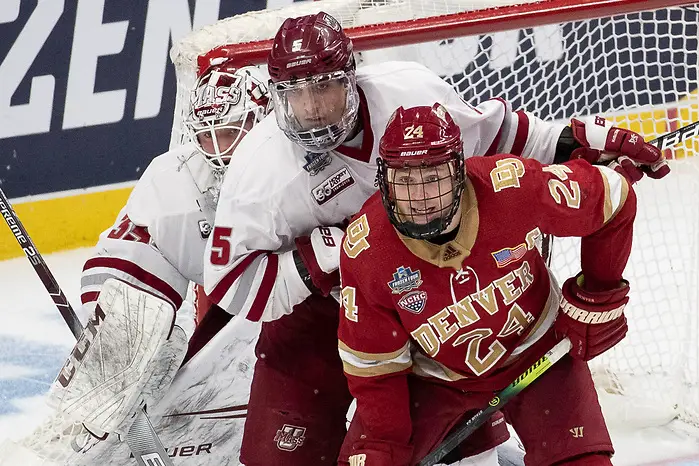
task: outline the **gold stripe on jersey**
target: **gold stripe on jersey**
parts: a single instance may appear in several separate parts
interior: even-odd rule
[[[386,375],[400,372],[410,368],[412,365],[412,359],[410,351],[409,341],[400,349],[394,352],[386,353],[368,353],[354,350],[341,341],[339,341],[338,347],[343,366],[344,372],[350,375],[361,377],[372,377]]]
[[[412,365],[412,361],[408,363],[388,363],[375,366],[361,368],[352,365],[343,360],[343,369],[346,374],[358,377],[374,377],[388,375],[398,373],[410,369]]]
[[[603,166],[595,166],[600,172],[604,187],[603,224],[606,224],[613,219],[616,214],[624,205],[628,194],[629,186],[626,178],[610,168]]]
[[[461,269],[463,261],[468,257],[476,240],[479,224],[479,215],[475,190],[471,182],[467,178],[466,185],[461,200],[461,219],[458,232],[455,239],[444,244],[438,245],[422,240],[413,239],[398,233],[401,240],[404,244],[413,254],[422,259],[441,268],[452,267],[457,271]]]
[[[376,362],[389,361],[398,358],[407,351],[409,353],[409,344],[408,342],[399,349],[395,351],[387,353],[370,353],[358,351],[353,349],[343,342],[340,339],[338,343],[338,348],[343,351],[351,354],[357,358],[366,361],[367,363]]]
[[[551,278],[549,295],[543,309],[542,313],[531,327],[527,328],[527,332],[518,345],[504,362],[502,367],[506,367],[516,361],[521,356],[522,352],[535,343],[549,331],[552,326],[559,312],[561,296],[557,283]]]
[[[467,378],[467,377],[452,370],[446,366],[439,362],[417,351],[413,356],[413,360],[414,362],[412,370],[415,375],[428,378],[436,378],[447,381],[457,381]]]
[[[557,314],[560,298],[557,293],[555,295],[552,288],[551,289],[541,315],[536,320],[533,325],[529,327],[521,343],[526,343],[528,338],[535,334],[548,319],[547,318],[552,311]],[[552,282],[552,287],[554,286]]]
[[[607,178],[602,173],[602,179],[604,187],[604,196],[603,219],[603,224],[606,224],[611,217],[613,211],[612,206],[610,191],[610,187]]]

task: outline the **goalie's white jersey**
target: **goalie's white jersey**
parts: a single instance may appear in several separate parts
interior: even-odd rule
[[[410,62],[387,62],[358,69],[356,76],[361,99],[360,114],[364,129],[356,139],[315,160],[300,147],[289,141],[277,126],[275,116],[271,114],[253,129],[236,149],[223,184],[213,232],[205,256],[205,289],[211,300],[232,314],[242,314],[252,321],[276,319],[291,312],[293,307],[311,294],[300,278],[290,250],[296,237],[308,234],[315,227],[341,223],[357,212],[366,200],[375,190],[376,160],[379,142],[389,118],[397,108],[443,103],[462,130],[465,157],[506,153],[536,158],[545,163],[551,163],[563,125],[547,123],[525,112],[514,112],[505,101],[494,99],[473,107],[462,100],[452,87],[422,65]]]
[[[156,157],[147,168],[133,190],[125,206],[120,212],[114,225],[100,235],[95,255],[85,263],[81,283],[82,313],[91,313],[102,285],[109,276],[130,283],[171,303],[175,309],[179,309],[186,295],[190,281],[203,285],[203,258],[206,242],[211,230],[215,208],[215,193],[220,182],[201,154],[197,152],[193,145],[186,145]]]

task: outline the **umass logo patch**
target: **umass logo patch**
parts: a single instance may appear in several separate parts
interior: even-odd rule
[[[276,433],[274,440],[280,450],[291,451],[295,450],[304,443],[306,428],[287,424],[284,424]]]
[[[424,309],[426,304],[427,298],[427,293],[421,290],[417,290],[406,294],[398,301],[398,306],[407,311],[412,313],[417,314],[421,313]]]

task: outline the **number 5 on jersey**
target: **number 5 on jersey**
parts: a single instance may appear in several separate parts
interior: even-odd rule
[[[228,227],[217,227],[213,230],[212,237],[212,242],[210,258],[211,265],[223,266],[227,265],[230,259],[231,251],[230,237],[232,233],[232,228]]]

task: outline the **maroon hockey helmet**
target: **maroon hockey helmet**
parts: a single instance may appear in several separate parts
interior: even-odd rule
[[[339,146],[356,125],[359,106],[359,95],[356,87],[355,68],[352,43],[337,20],[327,13],[319,13],[286,20],[276,34],[268,60],[268,67],[271,83],[270,89],[275,106],[275,113],[279,126],[288,138],[311,152],[326,152]]]
[[[419,239],[430,239],[444,232],[450,225],[458,210],[465,182],[463,144],[459,127],[441,104],[435,103],[432,107],[421,106],[405,109],[401,106],[393,114],[380,141],[377,179],[385,208],[391,222],[399,232],[409,237]]]
[[[309,77],[316,74],[340,71],[354,71],[353,46],[351,41],[335,18],[323,11],[316,14],[286,19],[276,34],[268,59],[268,69],[271,80],[275,83],[282,81],[293,81]]]

